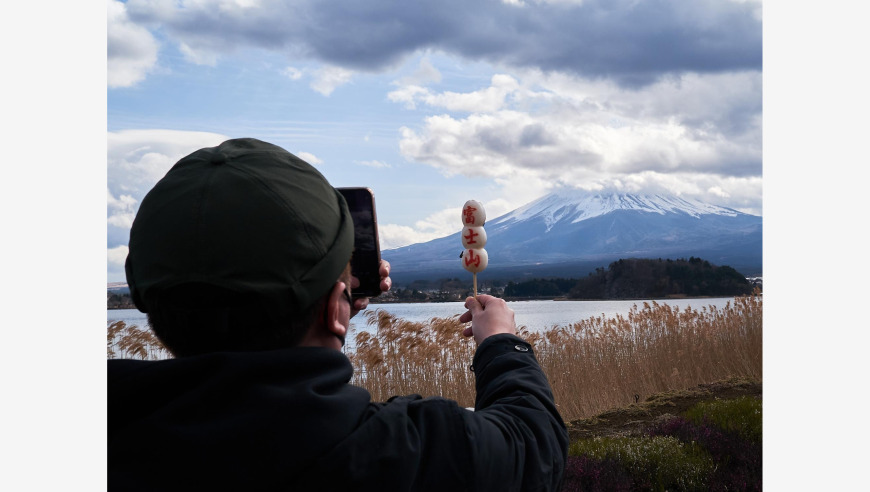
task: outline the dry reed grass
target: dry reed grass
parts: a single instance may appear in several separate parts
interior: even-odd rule
[[[383,401],[392,396],[416,393],[426,396],[440,395],[457,401],[467,407],[473,406],[475,396],[474,375],[469,369],[475,350],[474,341],[460,336],[463,324],[458,321],[458,315],[451,318],[432,318],[425,323],[406,321],[380,309],[365,313],[369,325],[377,327],[374,334],[364,331],[355,334],[355,347],[347,353],[354,367],[353,383],[369,390],[375,400]]]
[[[633,307],[627,316],[618,315],[614,318],[594,317],[566,326],[554,326],[543,331],[532,331],[520,325],[518,334],[531,343],[553,389],[555,400],[563,418],[567,421],[594,416],[606,410],[634,403],[634,397],[687,388],[732,377],[746,377],[760,381],[762,377],[762,296],[757,295],[736,298],[722,309],[712,306],[685,310],[654,302]],[[458,321],[458,315],[450,318],[432,318],[426,322],[411,322],[395,317],[382,309],[366,312],[367,322],[375,331],[360,331],[347,338],[353,346],[345,350],[355,369],[352,383],[366,388],[378,402],[395,395],[417,394],[450,398],[467,407],[472,407],[475,399],[474,375],[469,369],[475,350],[474,341],[460,335],[464,325]],[[172,357],[151,331],[117,321],[108,324],[107,358],[165,359]]]
[[[532,331],[524,326],[519,327],[519,335],[530,342],[551,384],[560,413],[566,421],[593,416],[608,409],[633,403],[635,394],[640,396],[686,388],[735,376],[747,377],[760,381],[762,376],[762,301],[759,295],[736,298],[722,309],[711,305],[698,310],[644,302],[642,307],[634,306],[627,316],[618,315],[614,318],[594,317],[566,326],[555,326],[543,331]],[[457,318],[433,318],[425,323],[407,322],[380,309],[367,314],[369,325],[376,328],[376,333],[358,332],[355,352],[348,354],[355,368],[354,383],[368,389],[376,400],[382,401],[394,395],[416,393],[426,396],[440,395],[457,401],[464,406],[474,406],[474,378],[468,368],[474,353],[474,342],[461,336],[463,325]]]
[[[128,325],[122,321],[108,321],[107,339],[107,359],[126,358],[149,360],[158,360],[172,358],[171,354],[154,334],[148,329],[141,329],[136,325]]]

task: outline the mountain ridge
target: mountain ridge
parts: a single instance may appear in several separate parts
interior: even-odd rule
[[[581,276],[615,260],[627,258],[664,258],[699,257],[718,265],[728,265],[747,274],[761,274],[762,238],[762,217],[678,196],[617,193],[600,193],[563,190],[549,194],[485,223],[488,239],[486,247],[490,258],[489,267],[478,277],[501,278],[529,277],[541,272],[557,270],[563,275]],[[426,242],[383,251],[382,256],[392,263],[392,278],[399,283],[441,277],[457,277],[468,273],[460,265],[459,254],[462,249],[458,231],[451,235]]]

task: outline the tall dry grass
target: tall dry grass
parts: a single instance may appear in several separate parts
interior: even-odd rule
[[[732,377],[762,378],[762,299],[760,295],[735,298],[723,308],[712,306],[685,310],[654,302],[635,305],[627,315],[612,318],[594,317],[566,326],[555,326],[543,331],[533,331],[524,326],[518,327],[519,335],[531,343],[553,389],[555,400],[563,418],[568,421],[595,415],[608,409],[633,403],[635,393],[642,398],[653,393],[681,389]],[[381,309],[365,313],[370,330],[351,333],[346,353],[354,367],[353,383],[366,388],[378,402],[395,395],[417,394],[450,398],[467,407],[474,406],[474,375],[469,369],[475,350],[474,341],[461,336],[464,324],[458,322],[458,315],[451,318],[433,318],[425,322],[412,322],[398,318]],[[165,359],[172,357],[151,331],[117,321],[108,324],[107,358]]]
[[[457,322],[458,315],[452,318],[432,318],[424,323],[406,321],[382,310],[376,310],[366,313],[368,325],[376,327],[375,333],[361,331],[355,334],[355,346],[346,352],[354,367],[352,383],[367,388],[376,401],[383,401],[392,396],[416,393],[425,396],[441,395],[455,400],[468,407],[473,406],[475,396],[474,375],[469,368],[476,348],[472,339],[466,339],[460,335],[464,324]]]
[[[519,335],[531,343],[552,386],[556,403],[565,421],[588,417],[608,409],[633,403],[635,393],[641,397],[659,392],[686,388],[735,376],[762,380],[762,301],[759,295],[736,298],[722,309],[714,306],[685,310],[654,302],[633,307],[627,316],[594,317],[566,326],[558,326],[535,332],[519,326]],[[354,383],[367,388],[378,401],[394,395],[418,393],[424,396],[438,395],[457,400],[462,406],[474,406],[474,376],[468,369],[474,350],[473,342],[461,336],[463,326],[456,318],[433,318],[424,323],[407,322],[384,311],[376,310],[368,314],[368,323],[375,331],[356,333],[356,351],[348,354],[355,368]]]
[[[107,359],[123,358],[149,360],[159,360],[173,357],[170,353],[150,329],[142,329],[137,325],[128,325],[122,321],[109,321],[107,332]]]

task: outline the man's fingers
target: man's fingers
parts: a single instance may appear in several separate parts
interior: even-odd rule
[[[470,322],[472,319],[472,313],[469,311],[464,312],[459,318],[459,322],[464,323]]]
[[[475,297],[468,297],[465,302],[465,307],[473,314],[482,310],[482,306]]]
[[[369,303],[369,298],[359,298],[354,300],[354,306],[352,307],[358,311],[362,311],[362,310],[366,309]]]

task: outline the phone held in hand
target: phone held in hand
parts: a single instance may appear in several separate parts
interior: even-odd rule
[[[374,196],[371,188],[361,187],[336,188],[344,197],[349,208],[354,227],[354,249],[351,262],[352,275],[359,279],[360,285],[352,290],[353,297],[375,297],[381,294],[379,269],[381,260],[375,207]]]

